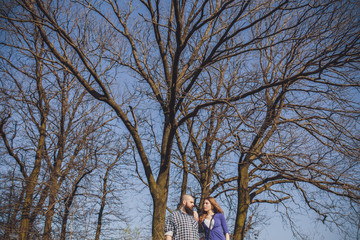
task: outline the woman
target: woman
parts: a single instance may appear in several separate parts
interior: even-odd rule
[[[209,197],[204,200],[203,209],[204,214],[201,216],[199,221],[202,226],[203,226],[205,234],[205,240],[230,240],[230,237],[228,229],[225,218],[223,214],[223,210],[221,209],[219,205],[213,197]]]

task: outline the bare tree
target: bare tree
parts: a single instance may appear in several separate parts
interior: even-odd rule
[[[224,188],[224,184],[235,183],[237,178],[235,172],[228,169],[232,167],[231,162],[234,162],[231,157],[234,147],[234,142],[230,140],[242,123],[238,123],[228,126],[229,117],[236,112],[231,104],[214,105],[202,110],[199,115],[186,121],[184,127],[180,128],[182,137],[177,136],[177,141],[179,152],[178,158],[180,162],[174,162],[175,165],[183,169],[184,175],[181,189],[184,194],[188,185],[186,183],[187,175],[190,174],[197,180],[200,190],[193,190],[195,195],[200,194],[199,206],[202,206],[204,199],[211,195],[217,196],[224,192],[231,191],[228,187]],[[209,79],[200,86],[210,96],[207,98],[220,98],[225,88],[229,90],[234,82],[226,82],[223,75],[226,71],[223,70],[218,72],[212,71],[209,75]],[[227,69],[219,66],[217,69]],[[232,187],[232,191],[236,190]],[[206,98],[206,96],[201,97]]]
[[[345,197],[337,207],[342,207],[345,201],[358,202],[359,196],[358,182],[355,177],[359,170],[357,159],[359,155],[359,140],[357,136],[356,119],[359,115],[359,81],[353,73],[358,71],[359,35],[354,29],[359,29],[358,21],[352,21],[353,16],[350,9],[354,6],[346,2],[324,5],[314,5],[296,17],[285,14],[287,19],[276,25],[279,20],[266,22],[253,28],[252,33],[253,40],[266,29],[273,35],[257,44],[258,54],[249,54],[260,61],[253,60],[249,65],[239,60],[237,74],[233,75],[234,71],[230,70],[226,75],[237,78],[238,89],[245,92],[249,85],[274,85],[261,92],[254,93],[250,102],[245,100],[228,98],[230,104],[238,110],[238,118],[232,120],[238,144],[239,155],[238,170],[238,209],[234,239],[244,239],[252,221],[247,216],[250,204],[269,203],[276,204],[281,203],[297,194],[289,189],[295,187],[303,198],[305,206],[320,215],[323,221],[338,222],[335,216],[345,210],[329,210],[335,207],[334,202],[340,201],[337,196]],[[312,189],[329,193],[328,202],[314,197]],[[288,24],[295,22],[299,25],[291,30]],[[342,11],[334,12],[336,4],[340,4]],[[207,139],[200,137],[200,141]],[[280,29],[286,29],[285,33]]]
[[[234,129],[239,153],[237,178],[238,208],[234,239],[245,238],[247,213],[250,203],[263,201],[254,197],[259,196],[272,186],[278,186],[282,183],[291,183],[301,192],[302,186],[296,182],[306,183],[315,176],[309,173],[311,166],[305,160],[314,160],[308,151],[286,156],[275,143],[280,142],[285,152],[299,146],[301,139],[295,138],[295,143],[285,141],[282,129],[291,136],[295,128],[310,134],[320,147],[324,143],[323,138],[352,147],[338,152],[351,161],[357,153],[358,139],[342,129],[350,129],[351,124],[345,128],[338,128],[333,118],[338,112],[334,107],[328,107],[327,118],[316,114],[309,118],[305,112],[324,109],[321,104],[313,108],[309,99],[301,98],[300,93],[305,91],[313,97],[322,96],[323,88],[315,92],[311,84],[336,88],[356,89],[359,85],[354,76],[345,75],[347,68],[356,71],[359,57],[359,30],[356,3],[349,1],[292,1],[288,0],[238,1],[145,1],[124,3],[119,1],[36,1],[24,0],[8,15],[3,14],[2,18],[8,21],[26,21],[37,29],[46,46],[60,64],[75,77],[92,96],[112,108],[131,136],[136,147],[137,157],[141,160],[148,187],[153,200],[153,239],[163,239],[164,224],[169,187],[171,159],[174,141],[179,127],[189,122],[207,108],[210,113],[211,106],[230,105],[239,112],[237,121],[243,121],[244,130]],[[207,75],[210,69],[226,62],[240,70],[232,89],[223,89],[224,94],[214,95],[201,87],[209,85]],[[335,194],[342,194],[328,185],[338,184],[339,190],[351,185],[346,196],[355,200],[358,195],[353,179],[330,178],[330,172],[321,169],[328,182],[314,181],[310,184]],[[284,170],[280,175],[271,168],[260,175],[259,170],[271,163],[276,159],[289,160],[278,167]],[[310,120],[317,119],[320,126],[333,126],[332,130],[309,132],[314,125]],[[284,201],[290,195],[280,193],[275,200],[267,200],[274,203]],[[359,113],[355,105],[345,112],[347,117]],[[128,87],[128,93],[114,88],[114,83]],[[339,149],[327,142],[329,156]],[[146,142],[152,142],[158,147],[157,152],[147,146]],[[308,170],[309,178],[299,175]],[[352,139],[353,142],[345,144],[342,139]],[[131,73],[125,77],[117,72]],[[340,133],[337,138],[329,137]],[[252,111],[242,111],[245,107]],[[242,112],[247,112],[244,120]],[[357,169],[356,164],[350,169]],[[318,153],[318,160],[322,159]]]
[[[268,34],[256,44],[257,52],[247,54],[251,62],[247,63],[238,58],[225,73],[230,78],[236,78],[235,83],[238,87],[224,87],[223,91],[230,90],[230,98],[221,97],[238,112],[235,118],[228,114],[229,127],[239,133],[234,135],[239,150],[238,174],[233,179],[238,179],[238,207],[234,238],[243,240],[251,226],[251,219],[247,216],[250,204],[268,203],[273,204],[283,203],[298,194],[304,198],[302,204],[321,216],[323,221],[336,222],[335,214],[345,212],[339,209],[331,211],[338,196],[345,197],[337,207],[342,207],[345,201],[358,202],[359,196],[358,182],[355,177],[359,170],[358,155],[359,140],[357,136],[356,119],[359,115],[359,79],[352,73],[358,71],[359,47],[358,20],[353,21],[354,12],[348,10],[354,7],[350,2],[336,2],[327,4],[297,5],[302,10],[276,15],[267,22],[253,26],[251,33],[251,39],[259,38],[259,33]],[[194,128],[200,130],[204,123],[195,118],[199,124],[188,131],[199,154],[201,149],[206,153],[206,147],[199,148],[209,136],[193,135]],[[254,86],[271,86],[253,94],[243,100],[239,97],[231,97],[253,91]],[[314,189],[329,194],[327,201],[313,197]],[[204,99],[215,99],[202,92],[197,95]],[[213,160],[204,173],[213,173]],[[204,110],[200,110],[199,117],[211,124],[204,115]],[[199,183],[209,187],[209,182],[203,179]],[[182,166],[188,172],[189,160]],[[205,80],[199,84],[202,89],[206,86]],[[197,163],[207,162],[198,156]],[[218,85],[213,80],[214,90]],[[298,193],[291,190],[294,186]],[[340,8],[344,11],[334,11]],[[210,89],[205,93],[210,94]],[[295,22],[296,28],[292,27]],[[203,106],[208,104],[204,101]]]
[[[101,195],[99,196],[100,202],[100,206],[98,214],[96,231],[95,238],[96,240],[100,239],[100,235],[102,230],[103,224],[102,224],[104,217],[106,213],[105,209],[106,205],[109,205],[109,199],[108,195],[112,194],[117,196],[117,193],[113,193],[115,190],[118,191],[122,189],[126,189],[125,184],[130,185],[125,178],[120,182],[124,185],[119,188],[118,184],[114,184],[115,181],[119,179],[112,176],[112,175],[117,174],[125,176],[127,175],[123,173],[114,173],[117,165],[120,165],[121,160],[128,159],[124,157],[124,156],[129,147],[130,142],[128,138],[124,145],[121,149],[116,149],[116,155],[109,161],[104,164],[104,172],[101,178],[102,178]],[[119,197],[121,198],[121,193]]]
[[[14,183],[10,186],[9,194],[14,194],[15,181],[22,185],[21,191],[7,200],[16,200],[6,213],[8,217],[3,237],[7,239],[12,234],[16,234],[19,239],[39,238],[52,239],[54,216],[63,196],[63,185],[71,176],[75,178],[73,190],[66,200],[66,212],[70,208],[77,186],[84,176],[96,168],[97,164],[94,157],[96,153],[95,148],[104,144],[103,137],[98,137],[110,130],[104,127],[112,119],[106,117],[106,111],[100,108],[100,104],[92,102],[74,78],[60,65],[54,63],[53,57],[48,55],[36,28],[29,27],[26,23],[10,22],[6,30],[8,35],[3,43],[4,49],[2,56],[1,71],[3,78],[1,93],[6,101],[2,102],[0,131],[1,134],[4,160],[7,164],[15,169],[16,173],[8,176]],[[19,226],[15,225],[19,211],[21,215]],[[62,228],[66,230],[66,218],[63,218]],[[43,228],[38,228],[39,221],[43,221]]]
[[[3,113],[0,131],[3,142],[9,156],[11,156],[17,164],[24,182],[24,197],[21,213],[21,220],[19,234],[22,239],[27,238],[32,226],[33,220],[31,215],[32,211],[33,203],[37,194],[37,183],[38,181],[45,149],[46,129],[48,125],[47,121],[49,113],[49,101],[48,97],[45,93],[43,82],[44,78],[42,61],[40,59],[44,51],[35,44],[32,52],[35,56],[32,71],[30,76],[33,77],[35,89],[28,91],[25,84],[17,80],[12,71],[5,68],[2,69],[10,78],[15,79],[14,84],[8,84],[12,86],[19,89],[18,90],[14,100],[15,104],[23,98],[25,105],[18,104],[15,108],[18,114],[15,118],[23,124],[25,132],[30,132],[29,137],[29,142],[25,141],[25,146],[18,145],[16,141],[18,124],[16,121],[8,122],[12,116],[12,112],[9,105],[3,106],[2,113]],[[27,155],[27,149],[33,149],[34,153],[33,157],[34,161],[30,164],[26,161]],[[14,68],[20,72],[27,74],[22,68]],[[12,129],[11,133],[4,130],[8,127]],[[25,153],[20,155],[18,152],[25,149]],[[30,110],[32,114],[26,114],[26,110]],[[43,200],[40,196],[39,202]],[[12,95],[5,93],[9,97]],[[33,141],[33,146],[30,145]],[[8,126],[11,124],[13,127]]]

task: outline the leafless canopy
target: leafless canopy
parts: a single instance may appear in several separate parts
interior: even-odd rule
[[[3,2],[1,9],[1,27],[10,34],[1,36],[3,66],[14,67],[13,59],[18,53],[34,55],[36,60],[46,62],[55,72],[59,69],[82,85],[87,93],[110,109],[119,120],[122,133],[130,136],[136,174],[149,189],[152,200],[152,239],[162,239],[170,186],[173,182],[171,171],[182,174],[181,192],[191,189],[202,199],[209,195],[226,196],[236,203],[234,239],[244,239],[252,223],[248,212],[251,204],[270,203],[287,205],[297,194],[306,206],[327,220],[334,221],[340,212],[330,210],[346,206],[358,209],[360,196],[359,181],[359,76],[360,39],[359,2],[350,0],[261,0],[257,1],[219,0],[162,1],[158,0],[123,1],[109,0],[100,1],[82,0],[20,0]],[[35,54],[22,46],[30,41],[20,29],[30,29],[41,51]],[[38,88],[41,104],[46,104],[47,88]],[[314,192],[326,194],[328,198],[317,198]],[[39,75],[32,77],[39,83]]]

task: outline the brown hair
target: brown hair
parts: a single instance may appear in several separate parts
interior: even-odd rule
[[[216,201],[214,197],[208,197],[204,199],[204,203],[207,199],[210,203],[212,207],[213,212],[216,213],[223,213],[223,211],[219,205]],[[199,220],[201,224],[205,219],[206,217],[206,212],[203,211],[203,214],[201,215]]]

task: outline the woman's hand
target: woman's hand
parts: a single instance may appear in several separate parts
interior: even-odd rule
[[[230,235],[227,233],[225,234],[226,240],[230,240]]]
[[[193,214],[195,221],[199,222],[197,221],[199,221],[199,217],[197,212],[195,210]]]

